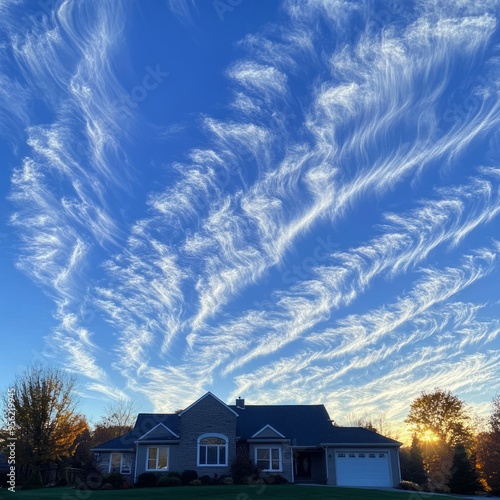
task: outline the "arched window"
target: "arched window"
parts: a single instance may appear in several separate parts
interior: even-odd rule
[[[198,439],[198,466],[227,466],[228,454],[228,439],[225,435],[219,434],[203,434]]]

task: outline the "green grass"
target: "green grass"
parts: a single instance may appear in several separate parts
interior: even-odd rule
[[[422,500],[426,499],[441,500],[449,500],[453,497],[443,496],[438,497],[414,492],[396,492],[362,489],[334,487],[290,485],[276,485],[274,486],[196,486],[165,488],[156,488],[104,491],[77,491],[69,487],[22,491],[18,490],[14,493],[10,493],[4,489],[0,490],[0,498],[4,499],[21,500],[43,499],[48,500],[118,500],[122,499],[129,500],[169,499],[178,500],[198,500],[207,498],[213,500],[254,500],[277,499],[318,500],[322,499],[341,500]]]

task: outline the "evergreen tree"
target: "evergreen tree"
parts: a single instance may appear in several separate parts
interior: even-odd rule
[[[481,489],[474,456],[469,457],[465,448],[460,442],[455,447],[452,468],[451,467],[452,474],[448,485],[452,493],[467,494],[474,494],[476,491]]]
[[[424,467],[424,462],[423,455],[418,438],[415,434],[413,437],[411,446],[409,451],[408,462],[408,480],[409,480],[418,484],[425,484],[427,481],[427,474]]]
[[[498,495],[500,494],[500,394],[493,399],[493,412],[489,419],[490,431],[482,433],[478,436],[478,444],[477,448],[478,460],[480,464],[482,472],[492,493]]]

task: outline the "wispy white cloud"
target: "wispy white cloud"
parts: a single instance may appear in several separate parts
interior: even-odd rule
[[[194,24],[193,15],[198,12],[197,6],[195,0],[166,0],[169,10],[179,19],[183,22],[189,24]]]
[[[328,360],[327,370],[332,374],[330,378],[323,372],[320,379],[316,380],[318,387],[326,386],[334,380],[342,380],[349,370],[366,368],[391,358],[396,354],[411,340],[411,344],[437,332],[433,323],[424,328],[421,321],[417,330],[413,327],[407,328],[410,333],[409,338],[402,338],[397,334],[398,330],[406,324],[414,322],[437,304],[444,302],[491,272],[496,264],[498,248],[489,250],[481,250],[474,256],[468,256],[460,268],[449,268],[439,271],[432,269],[421,270],[425,277],[416,283],[411,290],[394,304],[360,316],[350,316],[337,322],[338,326],[334,328],[321,329],[308,335],[308,342],[318,346],[319,352],[311,351],[311,347],[297,358],[306,367],[317,359]],[[236,392],[242,393],[264,387],[274,382],[277,371],[286,372],[287,378],[297,376],[296,364],[293,357],[268,364],[252,373],[235,377],[239,382]],[[460,308],[439,310],[439,318],[446,318],[451,312],[461,320],[470,320],[470,316],[475,316],[478,311],[469,308],[469,316],[464,318]],[[335,358],[347,360],[343,370],[329,366]],[[493,339],[483,331],[475,340],[479,342]],[[369,350],[384,340],[388,342],[369,355]],[[281,387],[286,388],[292,382],[287,380]],[[268,344],[271,352],[274,348],[272,339]],[[445,321],[439,328],[446,328],[449,321]],[[500,332],[497,322],[494,336]],[[479,326],[490,328],[496,323]],[[278,341],[278,335],[274,340],[275,345]],[[397,335],[392,340],[389,335]],[[262,351],[260,355],[269,354]]]
[[[433,20],[425,17],[410,22],[402,31],[388,31],[381,37],[362,30],[354,46],[343,45],[326,56],[318,57],[315,35],[296,11],[326,7],[318,2],[304,7],[290,3],[291,25],[280,32],[281,42],[250,34],[241,45],[254,54],[231,65],[227,75],[238,85],[233,106],[246,121],[222,121],[208,117],[203,122],[210,141],[210,150],[193,150],[189,156],[190,163],[174,165],[179,179],[175,186],[150,197],[150,206],[156,213],[148,223],[159,227],[166,222],[181,245],[177,256],[199,277],[187,279],[197,293],[198,311],[184,319],[182,330],[188,332],[185,360],[193,358],[201,377],[213,377],[219,368],[225,376],[247,364],[275,353],[330,317],[331,311],[351,304],[381,275],[395,276],[413,269],[443,243],[456,247],[470,232],[492,220],[499,211],[498,185],[489,178],[476,178],[471,184],[440,191],[441,199],[422,202],[422,206],[404,215],[387,214],[382,236],[365,245],[329,255],[327,261],[336,263],[309,268],[310,279],[298,279],[289,291],[277,292],[272,299],[274,311],[250,310],[233,320],[213,322],[224,306],[238,298],[248,286],[257,284],[273,267],[282,265],[294,243],[319,222],[338,223],[365,197],[375,192],[380,198],[410,175],[418,175],[438,162],[449,164],[463,149],[498,123],[499,109],[493,80],[485,83],[493,90],[483,95],[474,114],[441,128],[438,106],[450,81],[449,63],[456,53],[481,51],[496,25],[490,14],[474,18]],[[290,101],[286,71],[297,77],[302,69],[295,62],[306,54],[312,55],[308,65],[330,72],[331,77],[315,81],[303,117],[309,137],[283,130],[283,112],[279,123],[261,114],[263,109],[279,100],[292,116],[298,117]],[[343,11],[344,17],[352,12],[341,2],[329,6],[329,13]],[[195,220],[199,229],[182,234],[183,224]],[[398,130],[402,126],[413,138],[411,143],[402,141]],[[144,336],[144,345],[147,349],[155,336]],[[402,324],[410,321],[400,312]],[[415,86],[426,77],[426,86]],[[411,318],[420,312],[405,311]],[[291,40],[288,50],[281,41]],[[310,357],[322,357],[313,350]],[[334,28],[340,29],[339,17]],[[209,364],[197,359],[211,359]]]
[[[444,191],[446,198],[424,202],[422,207],[407,214],[397,216],[390,214],[385,218],[391,223],[383,227],[385,234],[365,245],[345,252],[332,252],[328,259],[339,264],[333,265],[319,265],[308,269],[312,279],[300,281],[298,276],[287,270],[286,274],[288,281],[297,281],[291,292],[280,293],[275,299],[279,314],[268,313],[275,326],[259,341],[248,346],[245,355],[239,357],[227,366],[226,371],[231,371],[257,357],[267,356],[303,335],[314,325],[328,318],[332,311],[350,304],[365,291],[372,281],[382,273],[394,276],[423,261],[433,249],[446,242],[455,243],[457,238],[461,239],[476,226],[475,222],[499,213],[500,205],[500,194],[498,185],[476,179],[469,185]]]
[[[13,127],[27,145],[12,179],[13,220],[23,244],[18,265],[55,300],[57,327],[50,341],[59,348],[65,363],[89,379],[87,390],[113,397],[113,374],[133,392],[146,396],[157,410],[180,408],[213,384],[234,380],[233,393],[261,402],[293,400],[334,404],[341,400],[347,412],[359,404],[368,411],[436,383],[454,390],[470,391],[469,375],[475,370],[478,388],[498,376],[498,320],[486,318],[487,300],[460,297],[496,273],[498,246],[487,237],[500,215],[500,175],[496,165],[494,133],[499,124],[498,61],[490,55],[498,14],[489,2],[473,6],[460,2],[416,3],[412,9],[362,7],[354,1],[285,1],[283,23],[245,36],[236,46],[242,55],[227,64],[227,109],[197,121],[203,136],[195,146],[162,169],[164,187],[132,196],[134,178],[148,175],[133,167],[126,148],[138,126],[133,107],[123,105],[127,97],[119,71],[112,63],[125,45],[127,12],[121,4],[58,2],[50,13],[18,30],[18,22],[7,23],[9,63],[17,68],[16,78],[0,71],[0,106],[6,110],[4,128]],[[196,3],[169,1],[162,5],[185,23],[194,23]],[[83,319],[82,297],[107,324],[97,335]],[[28,111],[34,99],[47,110],[47,120],[31,121]],[[140,211],[125,214],[122,200],[140,204]],[[489,139],[491,155],[471,160]],[[388,296],[384,307],[373,297],[378,286]],[[344,228],[356,235],[356,244],[337,232]],[[365,228],[364,218],[380,222],[377,228]],[[392,415],[401,416],[403,403],[392,406]],[[360,228],[348,228],[350,218],[360,221]],[[484,79],[469,78],[478,67]],[[450,186],[453,171],[461,179]],[[440,185],[430,195],[429,184]],[[405,210],[389,207],[393,201]]]
[[[115,243],[122,235],[108,204],[108,185],[124,189],[127,184],[127,169],[119,170],[116,160],[120,158],[119,136],[127,130],[121,123],[118,127],[113,101],[123,92],[108,62],[120,38],[123,11],[115,5],[90,4],[85,7],[69,2],[58,2],[48,10],[24,19],[23,29],[15,31],[16,21],[7,26],[14,62],[20,79],[3,91],[6,95],[3,105],[24,122],[26,142],[30,148],[22,165],[13,174],[11,198],[18,208],[11,220],[19,230],[24,245],[18,265],[55,298],[57,309],[55,317],[61,324],[46,340],[63,355],[59,358],[73,370],[103,384],[110,383],[105,369],[98,365],[93,333],[79,324],[79,303],[88,290],[85,274],[96,246],[107,247]],[[43,101],[53,119],[52,123],[34,124],[21,112],[37,99]]]

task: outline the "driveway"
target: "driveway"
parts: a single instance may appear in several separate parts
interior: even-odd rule
[[[464,495],[448,494],[434,493],[422,492],[426,495],[431,495],[436,496],[436,500],[439,500],[439,497],[452,497],[463,500],[500,500],[500,497],[488,496],[476,496]],[[405,492],[409,494],[409,500],[419,500],[419,492],[408,490],[404,490],[396,488],[378,487],[358,487],[360,486],[352,488],[361,489],[368,489],[373,490],[388,491],[400,493]],[[317,484],[316,486],[329,486],[322,484]],[[315,486],[314,484],[307,484],[307,486]],[[330,486],[334,488],[337,486]],[[343,488],[349,488],[344,486]]]
[[[449,493],[445,494],[437,493],[431,493],[425,492],[426,495],[431,495],[436,496],[436,500],[440,497],[452,497],[463,500],[500,500],[500,497],[486,496],[481,496],[459,495]],[[408,490],[404,490],[396,488],[369,488],[374,489],[386,491],[399,492],[399,493],[404,492],[413,493],[413,495],[409,495],[409,500],[419,500],[419,492],[412,491]]]

